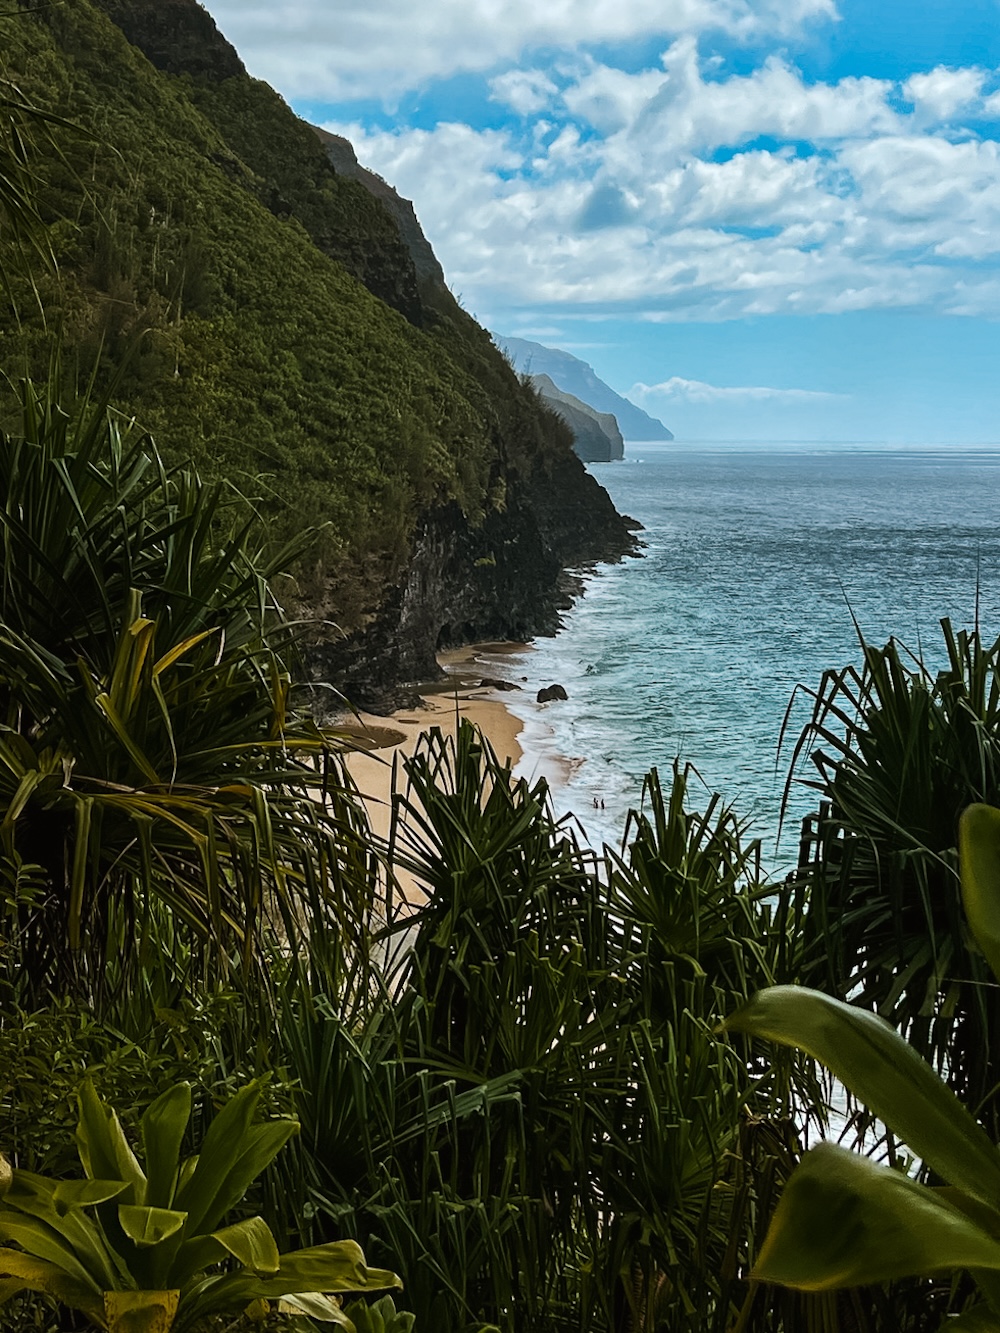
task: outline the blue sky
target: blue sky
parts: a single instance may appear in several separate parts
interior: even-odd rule
[[[680,439],[827,440],[970,443],[1000,441],[1000,0],[515,0],[374,0],[349,8],[322,0],[208,0],[208,7],[254,74],[276,86],[300,114],[352,139],[360,158],[412,200],[455,293],[487,328],[573,350],[617,389],[666,422]]]

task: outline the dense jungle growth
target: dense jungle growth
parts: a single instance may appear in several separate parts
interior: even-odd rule
[[[718,797],[694,803],[689,769],[650,774],[618,847],[594,853],[552,812],[545,783],[516,780],[475,729],[429,733],[398,775],[388,840],[375,837],[343,762],[344,739],[314,719],[294,614],[311,577],[349,622],[406,565],[423,506],[456,507],[471,533],[487,530],[528,477],[572,467],[566,442],[448,300],[402,286],[377,296],[372,252],[404,259],[383,216],[331,172],[303,126],[299,156],[276,149],[269,131],[291,115],[232,58],[199,69],[172,24],[192,6],[105,5],[148,50],[160,74],[88,0],[0,15],[8,73],[0,88],[0,237],[5,393],[0,468],[0,1326],[17,1333],[96,1328],[146,1333],[338,1326],[362,1333],[638,1333],[979,1330],[1000,1328],[996,973],[1000,954],[1000,645],[944,624],[948,665],[936,675],[894,641],[820,681],[793,760],[818,797],[797,871],[773,883],[738,816]],[[818,1142],[837,1131],[855,1153]]]
[[[427,679],[439,637],[553,629],[562,567],[622,555],[633,540],[605,494],[575,459],[566,427],[544,408],[445,287],[420,293],[412,259],[389,212],[360,183],[336,174],[318,137],[265,85],[252,79],[195,0],[160,7],[69,0],[41,11],[23,2],[1,17],[3,58],[13,107],[22,101],[45,110],[45,141],[31,158],[30,186],[48,266],[18,264],[16,238],[0,239],[11,298],[0,316],[0,358],[8,378],[44,373],[57,336],[67,372],[105,388],[114,376],[116,406],[153,433],[164,456],[237,488],[261,519],[266,539],[279,547],[307,526],[319,529],[308,556],[295,563],[295,597],[320,627],[332,620],[347,633],[370,627],[384,607],[392,620],[423,545],[443,540],[459,547],[436,600],[421,590],[429,614],[412,629],[397,679]],[[167,18],[177,61],[161,72],[101,10],[129,18],[131,35],[160,57],[157,21]],[[474,592],[458,618],[447,605],[468,583]],[[0,423],[16,421],[17,404],[9,394],[0,403]],[[209,25],[192,36],[195,62],[182,38],[200,18]],[[18,125],[26,150],[43,127]]]

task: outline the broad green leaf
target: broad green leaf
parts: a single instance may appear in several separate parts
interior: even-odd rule
[[[117,1197],[128,1187],[126,1182],[119,1181],[89,1180],[56,1182],[52,1195],[52,1201],[57,1211],[61,1213],[70,1208],[92,1206]]]
[[[10,1299],[26,1290],[30,1290],[23,1280],[12,1278],[0,1278],[0,1306]]]
[[[1000,810],[983,804],[975,804],[964,810],[959,823],[959,849],[963,906],[972,932],[995,976],[1000,980]]]
[[[392,1271],[368,1268],[361,1248],[355,1241],[340,1241],[296,1251],[281,1255],[279,1269],[275,1278],[266,1281],[298,1281],[298,1286],[286,1290],[315,1291],[324,1293],[381,1290],[402,1288],[402,1280]]]
[[[316,1293],[288,1293],[282,1299],[282,1306],[290,1307],[314,1319],[339,1325],[350,1333],[357,1333],[356,1325],[348,1316],[342,1306],[329,1297]]]
[[[128,1182],[123,1202],[141,1204],[145,1202],[146,1178],[137,1159],[128,1143],[115,1112],[98,1098],[90,1079],[85,1079],[77,1096],[80,1114],[76,1136],[80,1157],[87,1175],[92,1179],[120,1179]]]
[[[345,1312],[355,1325],[356,1333],[411,1333],[415,1323],[415,1315],[409,1312],[397,1311],[391,1295],[387,1294],[369,1305],[362,1299],[353,1301],[345,1307]],[[479,1333],[483,1333],[488,1326],[479,1326]]]
[[[178,1083],[153,1102],[142,1117],[140,1128],[144,1148],[147,1182],[146,1202],[154,1207],[169,1208],[173,1205],[179,1170],[180,1150],[191,1112],[191,1089],[188,1083]]]
[[[753,1278],[807,1290],[822,1290],[859,1286],[954,1269],[1000,1269],[1000,1244],[934,1193],[902,1174],[831,1144],[823,1144],[808,1152],[792,1175],[782,1195],[753,1273]]]
[[[279,1269],[280,1258],[276,1243],[269,1228],[261,1217],[253,1217],[212,1233],[187,1240],[180,1248],[170,1274],[171,1280],[182,1286],[196,1274],[231,1255],[242,1265],[254,1272],[273,1273]]]
[[[1000,1242],[1000,1211],[967,1194],[963,1191],[951,1186],[935,1186],[929,1187],[935,1195],[970,1218],[980,1229],[996,1241]]]
[[[29,1255],[54,1265],[77,1281],[97,1287],[96,1275],[89,1271],[84,1258],[79,1252],[81,1247],[76,1246],[51,1224],[32,1216],[8,1210],[0,1210],[0,1240],[15,1242]],[[93,1227],[95,1242],[100,1240],[95,1226]],[[6,1263],[7,1251],[0,1250]],[[71,1226],[78,1220],[72,1218]]]
[[[261,1217],[252,1217],[212,1233],[212,1238],[221,1245],[242,1265],[256,1272],[273,1273],[278,1271],[281,1260],[272,1232]]]
[[[259,1277],[247,1272],[215,1275],[188,1287],[182,1297],[179,1319],[186,1327],[213,1313],[243,1306],[256,1299],[276,1300],[294,1293],[320,1292],[325,1293],[381,1291],[402,1286],[401,1280],[395,1273],[366,1267],[362,1250],[354,1241],[343,1241],[282,1255],[279,1271],[271,1277]]]
[[[82,1311],[93,1319],[101,1309],[101,1293],[99,1288],[90,1282],[73,1277],[58,1265],[22,1251],[0,1246],[0,1283],[6,1285],[6,1279],[18,1281],[21,1290],[26,1289],[50,1295],[72,1308]],[[14,1291],[8,1291],[2,1298],[7,1299]]]
[[[125,1234],[140,1248],[152,1247],[177,1234],[187,1221],[187,1212],[136,1205],[121,1204],[118,1209],[119,1221]]]
[[[197,1163],[189,1179],[178,1189],[175,1202],[189,1213],[189,1235],[194,1236],[213,1226],[213,1220],[221,1220],[216,1214],[216,1201],[228,1177],[246,1149],[246,1137],[261,1097],[262,1082],[255,1079],[239,1091],[214,1118],[203,1141]]]
[[[758,992],[748,1005],[727,1022],[727,1027],[804,1050],[826,1066],[921,1159],[947,1181],[989,1204],[1000,1200],[1000,1154],[955,1095],[888,1024],[877,1016],[807,988],[780,985]]]
[[[175,1200],[180,1197],[181,1192],[186,1188],[196,1170],[199,1158],[197,1154],[186,1158],[181,1162],[175,1192]]]
[[[244,1134],[242,1151],[225,1178],[220,1184],[210,1208],[202,1219],[201,1228],[216,1228],[234,1206],[242,1200],[251,1184],[262,1173],[293,1135],[299,1132],[298,1122],[290,1119],[279,1119],[252,1126]]]
[[[95,1205],[117,1196],[125,1187],[122,1182],[90,1181],[56,1182],[19,1169],[4,1201],[12,1211],[0,1210],[0,1235],[13,1230],[18,1218],[23,1226],[31,1219],[41,1229],[33,1233],[31,1243],[21,1242],[28,1251],[67,1265],[57,1258],[54,1250],[38,1248],[57,1243],[61,1250],[83,1266],[90,1278],[100,1287],[114,1285],[116,1270],[115,1259],[99,1226],[83,1211],[83,1207]]]

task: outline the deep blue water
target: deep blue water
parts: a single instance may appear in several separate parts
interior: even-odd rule
[[[761,833],[772,866],[791,860],[798,820],[776,853],[774,843],[788,756],[776,754],[782,720],[796,684],[817,685],[824,670],[860,661],[852,611],[869,641],[883,643],[891,634],[939,661],[941,616],[965,626],[974,623],[978,573],[980,626],[987,636],[1000,631],[1000,448],[630,444],[625,461],[592,469],[619,509],[644,524],[645,557],[596,570],[557,638],[536,640],[534,652],[510,663],[510,675],[527,675],[531,692],[546,682],[564,683],[570,699],[540,709],[528,693],[512,697],[526,724],[524,772],[560,753],[573,763],[558,804],[579,814],[594,841],[619,837],[626,809],[638,801],[642,776],[655,763],[665,774],[675,754],[695,764],[709,789],[718,791]],[[793,798],[796,815],[811,808],[807,791]],[[793,740],[809,707],[802,702],[790,731]]]

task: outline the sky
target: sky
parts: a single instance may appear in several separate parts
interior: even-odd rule
[[[411,199],[456,297],[486,328],[569,350],[685,440],[841,440],[889,443],[986,443],[1000,440],[1000,0],[417,0],[364,0],[208,0],[206,5],[253,75],[273,84],[300,115],[352,140],[360,160]]]

